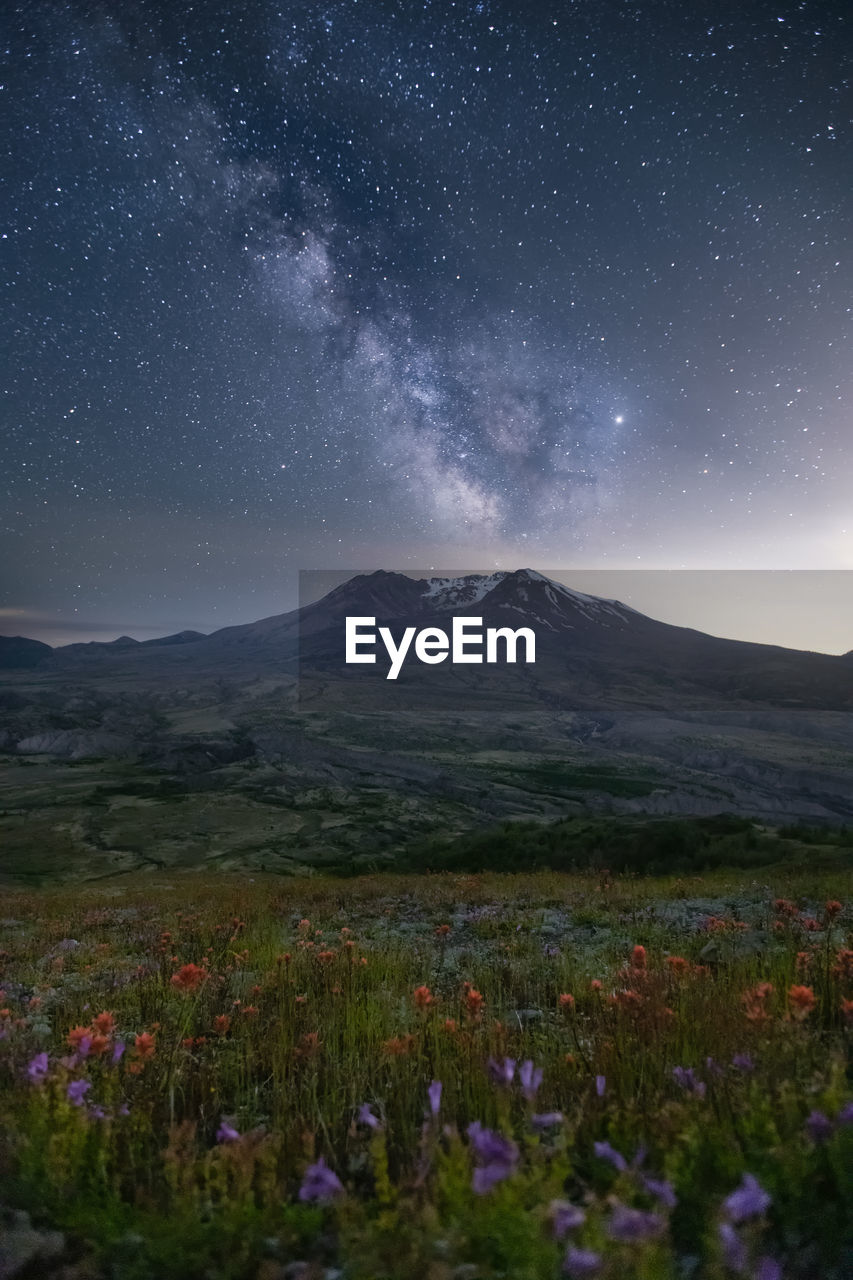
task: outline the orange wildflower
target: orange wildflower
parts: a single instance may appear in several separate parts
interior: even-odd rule
[[[435,931],[435,935],[440,938],[446,938],[450,931],[450,925],[445,923],[436,927]]]
[[[632,948],[632,968],[639,970],[645,970],[647,966],[647,961],[646,950],[644,946],[637,944]]]
[[[825,904],[825,911],[828,918],[833,919],[842,912],[842,903],[837,900],[828,900]]]
[[[434,1003],[434,998],[428,986],[424,985],[420,985],[414,990],[413,997],[416,1008],[423,1009]]]
[[[171,985],[185,994],[195,993],[208,975],[205,969],[191,962],[182,966],[171,978]]]
[[[766,1000],[773,991],[772,985],[767,982],[762,982],[752,989],[744,993],[741,998],[744,1006],[747,1020],[756,1024],[765,1022],[769,1017],[766,1008]]]
[[[573,1010],[575,1006],[575,997],[569,993],[562,993],[558,998],[558,1003],[560,1007],[567,1012]]]
[[[100,1035],[107,1036],[111,1036],[115,1029],[116,1023],[114,1015],[110,1012],[104,1011],[97,1015],[92,1022],[92,1026]]]
[[[791,1009],[791,1016],[798,1021],[804,1020],[812,1011],[816,1007],[817,1001],[812,988],[808,986],[793,984],[788,991],[788,998]]]
[[[304,1033],[294,1051],[294,1055],[301,1059],[307,1059],[317,1055],[323,1046],[318,1032]]]
[[[474,988],[469,986],[466,993],[466,1009],[469,1016],[473,1018],[477,1018],[481,1016],[484,1004],[484,998],[482,994]]]
[[[639,993],[632,989],[625,989],[614,994],[611,998],[611,1002],[618,1007],[628,1010],[636,1010],[638,1006],[642,1003],[643,998]]]
[[[451,1033],[455,1032],[457,1029],[457,1021],[452,1018],[446,1018],[443,1025],[445,1030]]]
[[[155,1050],[155,1037],[147,1032],[139,1033],[135,1038],[132,1054],[140,1061],[145,1061],[149,1060],[154,1056]]]
[[[688,960],[680,956],[671,955],[666,957],[666,963],[672,973],[681,975],[687,972],[690,968],[690,964]]]
[[[226,1035],[230,1029],[231,1023],[230,1016],[226,1014],[219,1014],[214,1019],[214,1031],[219,1035]]]
[[[77,1025],[69,1031],[67,1038],[67,1043],[70,1048],[76,1051],[79,1047],[82,1040],[91,1038],[92,1033],[91,1028],[87,1026]]]

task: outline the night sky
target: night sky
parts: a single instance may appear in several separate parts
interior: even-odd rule
[[[292,608],[300,567],[853,568],[852,135],[853,10],[843,4],[587,0],[529,3],[334,0],[330,3],[37,3],[4,6],[2,243],[4,373],[0,446],[2,631],[59,640],[212,628]]]

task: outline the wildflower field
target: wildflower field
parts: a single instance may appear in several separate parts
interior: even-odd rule
[[[261,1280],[472,1280],[574,1277],[843,1280],[853,1274],[853,897],[849,872],[761,870],[663,878],[555,873],[288,879],[200,874],[116,879],[74,888],[6,891],[0,962],[0,1276],[257,1278]]]

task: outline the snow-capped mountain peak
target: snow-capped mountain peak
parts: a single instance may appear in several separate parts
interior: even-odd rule
[[[473,574],[456,577],[441,577],[427,579],[423,599],[432,608],[439,610],[450,607],[470,607],[480,602],[491,590],[508,576],[507,571],[499,571],[486,575]]]
[[[537,571],[527,568],[515,571],[497,571],[487,574],[471,574],[454,577],[427,578],[422,598],[427,607],[438,612],[454,608],[470,608],[477,605],[499,587],[512,590],[513,602],[501,601],[502,607],[525,608],[533,603],[533,596],[562,614],[567,604],[590,621],[603,621],[608,615],[622,620],[636,611],[618,601],[585,594],[559,583]],[[524,603],[520,607],[516,600]]]

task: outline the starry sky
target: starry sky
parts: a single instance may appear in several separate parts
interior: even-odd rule
[[[840,570],[853,568],[853,394],[851,230],[853,15],[847,3],[673,0],[332,0],[326,2],[32,2],[3,6],[2,337],[5,354],[0,438],[0,630],[53,642],[214,628],[294,607],[299,569],[335,567]]]

